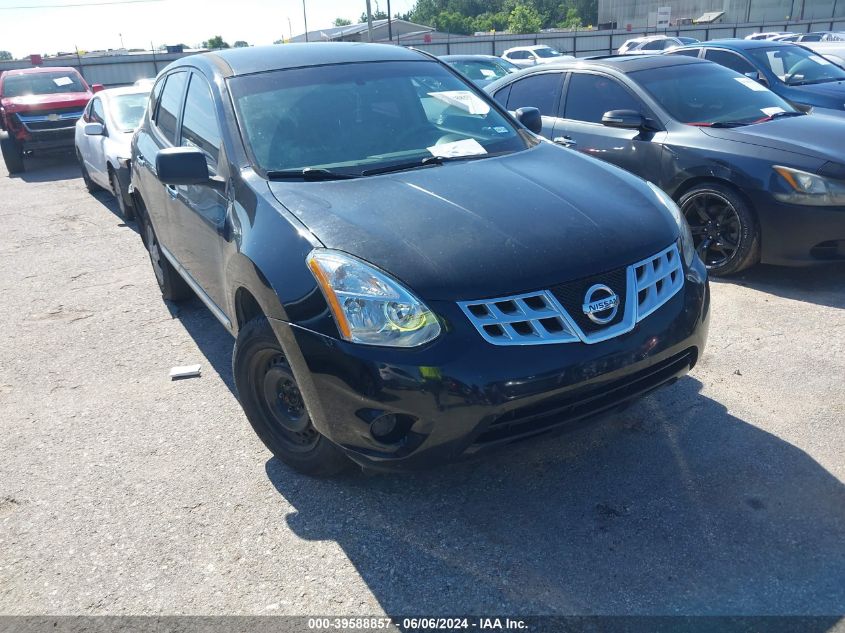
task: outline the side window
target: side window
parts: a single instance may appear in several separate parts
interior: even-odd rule
[[[814,34],[814,35],[801,36],[801,41],[812,42],[817,42],[822,41],[822,37],[821,35]]]
[[[101,99],[97,98],[92,100],[91,109],[91,120],[98,123],[105,124],[105,118],[104,111]]]
[[[733,52],[715,49],[708,49],[705,54],[705,59],[712,61],[723,66],[731,69],[742,74],[755,72],[755,68],[746,60]]]
[[[692,57],[698,57],[701,49],[699,48],[694,48],[690,49],[674,50],[668,52],[667,54],[674,55],[680,55]]]
[[[151,120],[155,121],[157,117],[157,112],[156,110],[162,90],[164,86],[166,78],[160,78],[155,84],[151,92],[149,112]]]
[[[493,95],[495,100],[503,107],[507,108],[507,104],[511,89],[511,84],[509,84],[503,88],[499,90]]]
[[[665,39],[653,40],[655,41],[648,42],[642,46],[642,50],[652,50],[656,51],[664,49],[669,41],[670,40]]]
[[[210,168],[216,167],[221,139],[221,135],[212,97],[208,86],[203,78],[195,72],[191,78],[186,99],[182,124],[181,139],[181,145],[196,147],[206,153]]]
[[[511,84],[510,94],[507,101],[507,109],[512,111],[522,107],[537,107],[540,111],[541,115],[553,117],[557,115],[559,97],[563,74],[556,72],[533,75]]]
[[[523,60],[529,58],[529,52],[520,50],[522,51],[515,51],[508,56],[512,59]]]
[[[85,123],[91,122],[91,114],[92,110],[93,100],[91,100],[87,105],[84,110],[82,118]]]
[[[611,110],[632,110],[643,113],[643,106],[632,94],[615,80],[605,76],[592,74],[574,73],[571,77],[567,93],[564,118],[574,120],[595,123],[600,123],[604,113]]]
[[[155,121],[158,128],[163,135],[171,144],[175,144],[176,136],[177,122],[188,72],[177,72],[168,76],[167,80],[161,95]]]

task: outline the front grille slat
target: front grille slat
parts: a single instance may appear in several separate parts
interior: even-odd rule
[[[636,324],[667,303],[684,285],[684,271],[677,242],[655,255],[629,266],[558,285],[550,289],[510,296],[472,301],[458,302],[461,308],[475,328],[485,340],[495,345],[523,345],[584,342],[589,344],[596,343],[621,335],[632,330]],[[597,284],[609,287],[618,297],[617,315],[606,323],[596,323],[585,314],[583,306],[588,290]]]

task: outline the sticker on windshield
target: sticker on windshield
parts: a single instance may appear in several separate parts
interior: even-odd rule
[[[473,138],[435,145],[427,148],[430,153],[435,156],[445,158],[468,156],[482,155],[487,153],[486,149]]]
[[[53,81],[56,85],[60,87],[69,85],[73,84],[73,80],[66,76],[55,78],[54,77]]]
[[[765,91],[768,89],[756,81],[747,77],[735,77],[735,80],[750,89],[754,91]]]
[[[490,107],[486,102],[470,91],[459,91],[451,91],[429,92],[429,96],[433,97],[449,105],[462,109],[470,114],[479,115],[485,115],[490,111]]]
[[[810,55],[809,59],[820,65],[829,65],[832,63],[831,62],[824,58],[817,55]]]
[[[785,110],[779,107],[773,107],[761,108],[761,112],[767,116],[771,117],[779,113],[785,112]]]

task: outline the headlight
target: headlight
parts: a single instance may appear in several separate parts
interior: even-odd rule
[[[668,209],[678,226],[680,237],[680,248],[685,262],[688,267],[692,265],[695,255],[695,247],[692,234],[689,225],[677,205],[668,194],[651,182],[647,182],[648,185],[655,194],[660,202]]]
[[[308,256],[307,263],[315,277],[330,307],[343,339],[353,342],[373,345],[403,347],[414,347],[430,341],[437,337],[441,330],[438,320],[424,304],[398,282],[373,266],[345,253],[326,249],[315,249]]]
[[[780,175],[789,187],[789,192],[774,192],[774,197],[782,202],[820,206],[834,206],[845,205],[845,182],[825,178],[821,176],[807,172],[782,166],[773,166],[774,171]]]

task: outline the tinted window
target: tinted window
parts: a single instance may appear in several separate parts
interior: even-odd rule
[[[785,101],[755,81],[717,64],[687,64],[679,66],[665,67],[633,72],[628,76],[649,93],[678,121],[692,125],[707,126],[721,124],[740,125],[764,120],[770,116],[781,111],[794,112],[794,108]]]
[[[701,49],[697,48],[692,49],[672,50],[667,54],[678,55],[682,55],[692,57],[698,57]]]
[[[412,166],[433,155],[480,156],[487,154],[520,151],[528,146],[522,134],[465,80],[454,74],[437,61],[360,63],[352,66],[342,64],[276,71],[232,78],[230,84],[239,125],[255,163],[265,171],[300,170],[306,167],[317,167],[354,175],[370,170],[408,164]]]
[[[822,40],[822,36],[817,34],[813,34],[815,35],[810,35],[802,36],[800,40],[801,41],[813,42],[817,42]]]
[[[712,61],[723,66],[731,69],[742,74],[755,72],[755,68],[747,61],[738,55],[729,51],[714,49],[710,49],[705,51],[705,59]]]
[[[549,58],[556,57],[564,55],[557,50],[552,48],[538,48],[533,51],[536,56],[542,58]]]
[[[170,143],[175,143],[176,135],[177,119],[179,112],[184,88],[187,77],[187,72],[177,72],[168,77],[160,99],[158,110],[156,117],[156,124],[161,132]]]
[[[215,166],[218,158],[220,143],[220,131],[212,98],[207,84],[199,75],[194,74],[191,79],[186,100],[181,133],[182,145],[200,148],[207,154],[211,166]]]
[[[643,50],[662,50],[666,47],[673,44],[671,40],[666,39],[657,40],[645,43],[641,48]]]
[[[845,80],[845,70],[814,53],[804,48],[794,45],[784,45],[775,47],[751,49],[748,54],[760,64],[767,68],[783,82],[789,85],[806,85]]]
[[[494,80],[505,76],[510,73],[501,65],[492,61],[484,60],[460,60],[458,61],[449,62],[453,67],[470,79],[474,81]]]
[[[515,59],[520,60],[529,59],[531,56],[528,51],[515,51],[508,54],[511,59]]]
[[[512,111],[522,107],[537,107],[543,116],[557,116],[560,86],[562,82],[563,74],[559,73],[545,73],[530,76],[512,84],[506,107]]]
[[[105,121],[104,111],[102,102],[99,98],[95,98],[92,103],[92,114],[91,118],[95,121],[101,123],[102,125]]]
[[[615,80],[601,75],[575,73],[571,77],[567,93],[564,116],[568,119],[589,122],[600,123],[604,113],[611,110],[620,110],[624,109],[642,112],[643,108],[640,102],[626,89]]]

